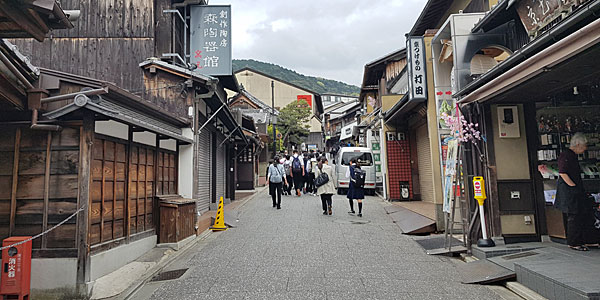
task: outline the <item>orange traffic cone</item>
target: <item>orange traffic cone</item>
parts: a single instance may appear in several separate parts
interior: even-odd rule
[[[220,198],[214,224],[209,228],[213,231],[224,231],[228,229],[229,228],[225,225],[224,218],[224,210],[223,197],[220,197]]]

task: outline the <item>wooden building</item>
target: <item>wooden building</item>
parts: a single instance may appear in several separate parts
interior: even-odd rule
[[[174,61],[172,55],[159,60],[163,53],[178,53],[185,58],[180,40],[187,34],[177,22],[177,14],[166,14],[162,10],[173,9],[184,13],[190,4],[205,4],[203,0],[174,3],[169,0],[112,2],[114,1],[61,1],[64,7],[81,11],[77,24],[70,23],[69,16],[57,6],[49,11],[23,4],[23,15],[31,14],[31,20],[48,21],[39,32],[21,19],[13,24],[0,23],[0,37],[27,38],[10,40],[17,46],[0,39],[0,57],[7,68],[0,68],[0,105],[0,237],[36,235],[50,229],[67,219],[64,223],[33,241],[32,289],[43,291],[60,288],[65,298],[71,297],[70,292],[88,295],[95,280],[134,260],[159,243],[177,242],[207,228],[211,217],[206,213],[219,197],[235,199],[235,162],[241,149],[247,145],[248,139],[227,106],[226,89],[237,91],[235,76],[215,77],[200,75]],[[53,28],[66,28],[70,26],[72,31],[53,30],[53,38],[39,42]],[[7,16],[5,5],[0,7],[0,14]]]

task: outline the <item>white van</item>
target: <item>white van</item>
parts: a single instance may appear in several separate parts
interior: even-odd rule
[[[349,167],[349,162],[356,157],[357,163],[366,173],[365,183],[364,187],[366,193],[374,195],[376,187],[376,172],[372,152],[369,148],[363,147],[341,147],[336,155],[335,162],[335,169],[337,176],[337,181],[336,186],[339,194],[346,193],[349,186],[350,179],[346,177],[346,173]]]

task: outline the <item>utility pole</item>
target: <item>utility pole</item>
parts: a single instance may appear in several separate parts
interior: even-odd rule
[[[277,156],[276,155],[276,129],[275,122],[274,103],[274,81],[271,81],[272,99],[272,109],[271,113],[272,115],[271,119],[273,135],[273,157]]]

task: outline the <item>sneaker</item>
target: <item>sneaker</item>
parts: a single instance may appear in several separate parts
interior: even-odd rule
[[[330,206],[328,209],[328,214],[331,215],[332,215],[332,209]]]
[[[324,210],[323,215],[327,215],[328,213],[329,212],[325,211]]]
[[[360,213],[356,216],[361,217],[362,217],[362,213]]]
[[[355,213],[355,211],[349,211],[348,214],[354,215]]]
[[[277,206],[277,209],[281,209],[281,207],[279,206]]]

